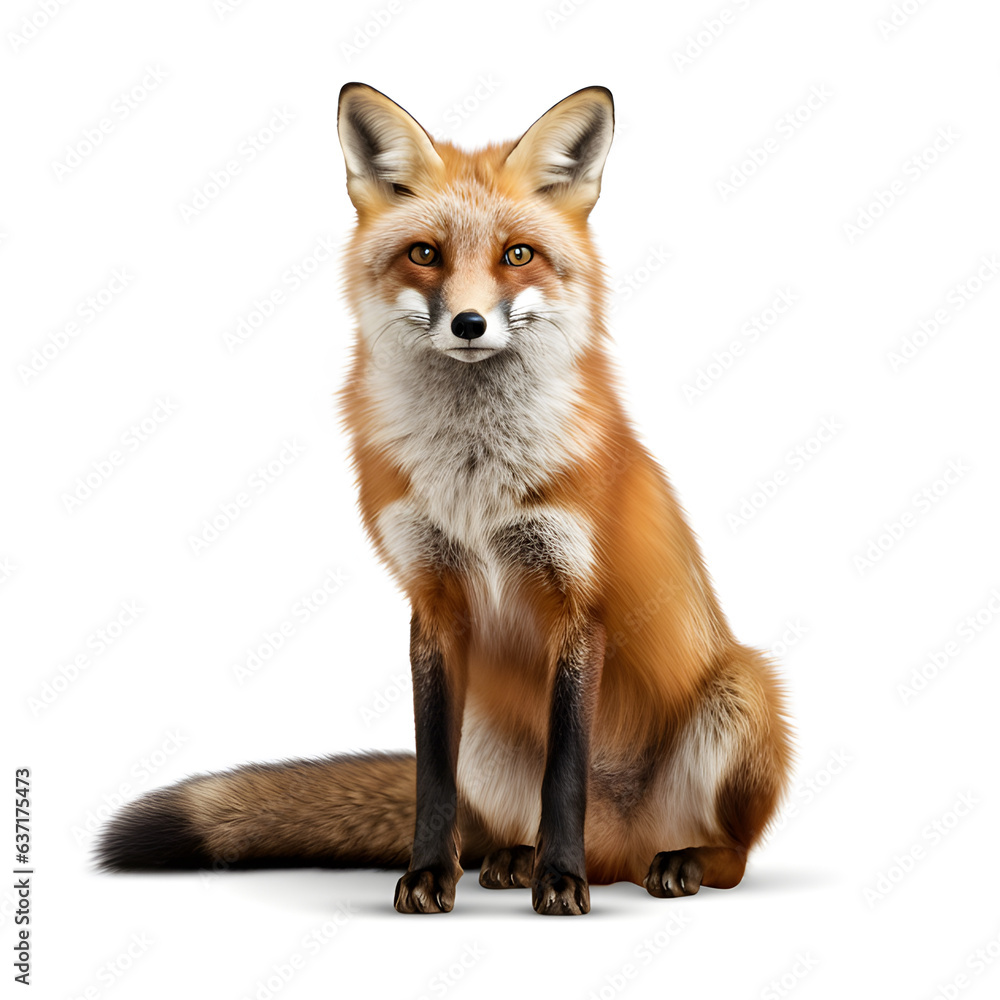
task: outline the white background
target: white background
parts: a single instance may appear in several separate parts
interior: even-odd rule
[[[780,0],[670,4],[538,2],[483,5],[432,0],[212,4],[69,3],[47,20],[41,5],[13,0],[1,15],[2,201],[0,592],[7,729],[4,773],[32,768],[34,990],[47,997],[512,996],[836,997],[995,996],[1000,982],[996,685],[1000,601],[997,530],[997,276],[998,232],[997,7],[986,0],[822,3]],[[517,135],[554,102],[589,83],[614,91],[619,125],[592,223],[615,287],[613,327],[630,412],[676,484],[738,635],[779,654],[797,726],[800,765],[784,816],[736,890],[658,901],[633,884],[594,888],[590,916],[570,921],[538,919],[526,893],[487,893],[468,872],[451,915],[414,919],[391,910],[395,873],[304,871],[111,877],[91,870],[92,831],[116,801],[194,773],[248,761],[412,744],[406,608],[361,534],[334,401],[351,335],[333,254],[233,351],[223,339],[325,238],[340,247],[353,221],[334,124],[339,87],[353,78],[378,86],[439,134],[467,146]],[[200,555],[190,539],[293,439],[301,452]],[[286,619],[295,633],[242,684],[233,670]],[[250,160],[243,145],[280,110],[294,119]],[[743,331],[782,291],[795,303],[754,340]],[[142,611],[103,652],[99,635],[130,601]],[[88,324],[86,300],[115,282],[119,270],[129,281]],[[13,893],[0,891],[4,954],[11,958]],[[319,587],[324,602],[304,621],[293,610]],[[99,485],[81,503],[66,501],[90,473]],[[210,183],[231,159],[241,168],[219,192]],[[218,195],[186,220],[181,207],[207,191]],[[125,460],[104,479],[96,469],[117,449]],[[148,435],[132,449],[129,428],[148,418]],[[90,657],[72,682],[61,679],[79,654]],[[87,156],[87,130],[111,124]],[[920,332],[940,309],[937,335]]]

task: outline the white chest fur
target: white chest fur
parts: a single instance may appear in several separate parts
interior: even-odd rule
[[[540,375],[512,350],[485,363],[464,366],[446,358],[429,357],[426,364],[414,365],[412,356],[374,370],[368,387],[379,417],[374,443],[385,449],[410,477],[411,493],[382,511],[376,523],[394,570],[404,578],[417,564],[451,565],[475,571],[492,602],[499,600],[518,547],[511,540],[522,528],[534,542],[525,552],[537,559],[540,546],[557,570],[573,577],[589,574],[592,561],[589,528],[580,517],[564,509],[526,504],[532,493],[578,456],[580,449],[567,432],[575,400],[571,373],[555,369]]]

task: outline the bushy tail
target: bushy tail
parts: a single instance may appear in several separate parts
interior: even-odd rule
[[[221,773],[197,776],[148,794],[126,806],[106,825],[97,845],[97,862],[104,869],[121,871],[166,868],[195,868],[281,862],[343,867],[405,868],[409,861],[415,821],[415,757],[409,753],[370,753],[268,764],[251,764]]]

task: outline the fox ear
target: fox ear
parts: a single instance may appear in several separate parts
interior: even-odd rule
[[[375,89],[360,83],[348,83],[341,90],[338,111],[338,132],[346,163],[348,192],[353,204],[360,210],[376,201],[395,201],[413,194],[432,181],[444,166],[428,134],[406,111]]]
[[[558,103],[537,120],[518,141],[506,159],[505,172],[518,176],[534,191],[557,200],[567,208],[588,214],[599,197],[603,166],[611,144],[614,125],[614,110],[611,92],[605,88],[595,86],[578,91]]]

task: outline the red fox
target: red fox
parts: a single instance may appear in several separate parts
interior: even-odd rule
[[[613,97],[602,86],[579,90],[547,111],[519,139],[468,152],[432,138],[407,112],[370,86],[350,82],[341,91],[337,125],[358,222],[346,256],[347,289],[358,335],[341,402],[358,480],[361,516],[375,548],[410,601],[416,752],[360,754],[244,767],[188,779],[129,804],[102,832],[99,862],[110,870],[276,862],[406,869],[396,888],[394,907],[403,913],[451,911],[463,866],[480,865],[480,884],[490,888],[526,887],[539,914],[584,914],[590,910],[589,883],[635,882],[659,898],[736,885],[788,782],[792,753],[782,689],[765,655],[736,642],[718,604],[697,545],[664,474],[638,440],[624,411],[606,344],[607,287],[588,227],[613,133]]]

